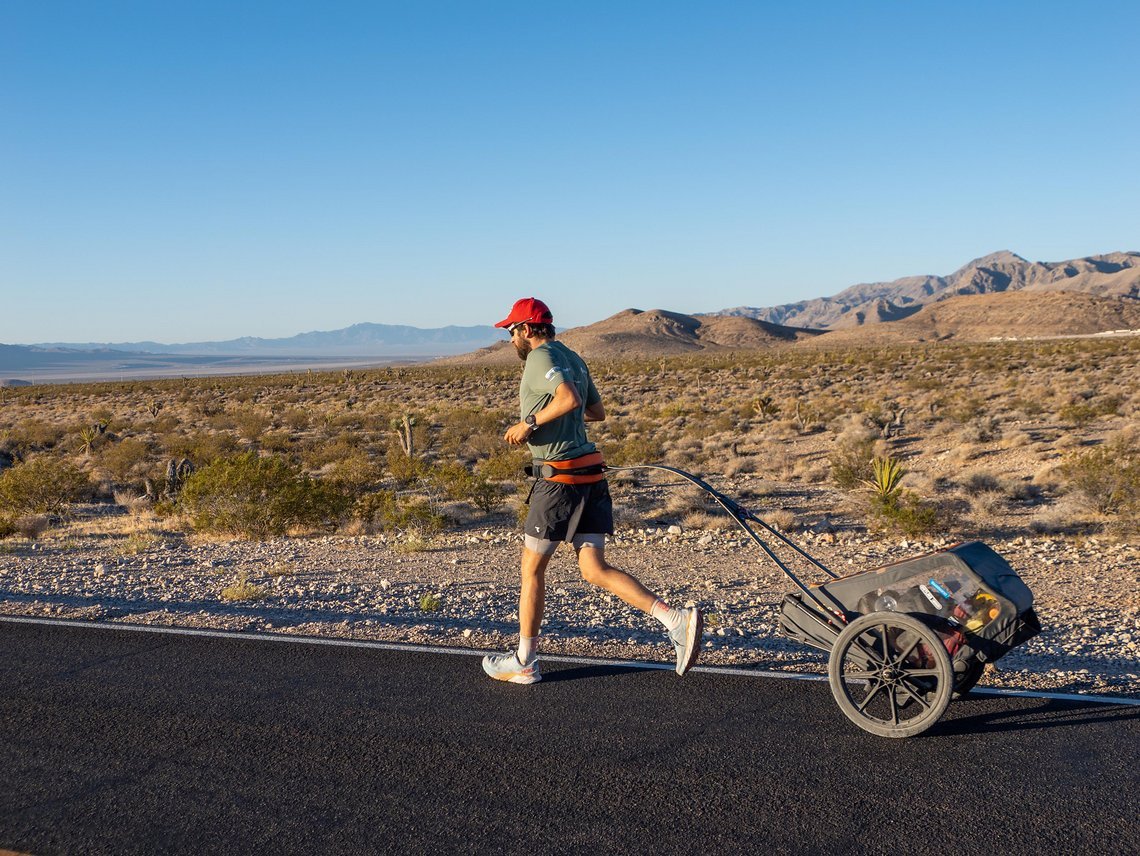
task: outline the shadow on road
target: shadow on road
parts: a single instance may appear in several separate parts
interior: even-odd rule
[[[602,664],[586,665],[546,672],[542,676],[543,683],[549,682],[607,677],[637,673],[648,673],[655,670],[632,667]]]
[[[1140,719],[1140,708],[1133,706],[1051,699],[1044,699],[1033,708],[1010,711],[985,710],[986,699],[970,699],[957,702],[949,709],[951,713],[973,708],[978,712],[945,718],[930,732],[931,736],[949,736],[973,733],[990,733],[1024,731],[1088,725],[1094,723],[1117,722]]]

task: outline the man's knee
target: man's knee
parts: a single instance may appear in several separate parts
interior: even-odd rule
[[[584,546],[578,549],[579,566],[583,579],[589,583],[598,585],[608,572],[614,570],[605,560],[604,553],[601,549],[591,546]]]

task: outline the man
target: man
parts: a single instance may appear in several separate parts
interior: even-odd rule
[[[513,446],[529,445],[537,477],[524,526],[519,609],[520,638],[517,650],[483,658],[485,673],[498,680],[527,684],[541,680],[536,648],[544,611],[545,570],[559,542],[569,542],[575,549],[583,578],[663,622],[676,649],[676,673],[683,676],[699,656],[703,619],[700,609],[672,608],[644,587],[636,578],[606,563],[604,552],[605,535],[613,532],[612,504],[600,454],[587,438],[585,422],[603,421],[607,415],[584,360],[556,339],[552,315],[545,303],[532,297],[516,301],[508,317],[494,326],[506,329],[517,352],[525,364],[520,387],[520,421],[508,429],[503,439]]]

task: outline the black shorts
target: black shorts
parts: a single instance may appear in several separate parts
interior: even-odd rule
[[[607,482],[603,480],[592,484],[576,485],[541,480],[537,482],[531,495],[528,515],[524,527],[524,534],[540,540],[555,541],[567,541],[577,534],[613,534],[612,502]]]

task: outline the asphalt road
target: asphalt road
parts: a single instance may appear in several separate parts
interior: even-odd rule
[[[892,741],[862,733],[842,716],[824,683],[698,672],[681,679],[668,671],[567,663],[548,663],[546,681],[530,687],[496,683],[483,676],[477,657],[403,651],[13,623],[0,620],[0,848],[36,854],[79,853],[646,852],[867,852],[1140,853],[1140,707],[989,695],[953,704],[942,721],[922,737]]]

